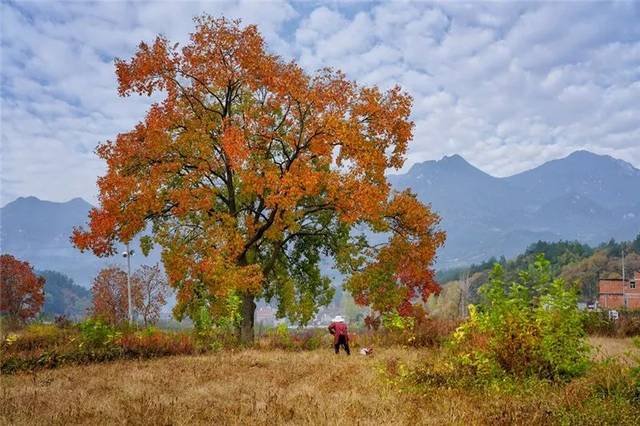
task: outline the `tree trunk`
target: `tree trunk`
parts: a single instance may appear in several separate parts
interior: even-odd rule
[[[240,328],[240,342],[244,345],[252,344],[254,340],[254,321],[256,305],[254,301],[254,296],[250,294],[242,294],[242,305],[241,310],[242,318]]]

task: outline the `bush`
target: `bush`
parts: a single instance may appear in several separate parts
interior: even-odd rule
[[[80,332],[80,348],[97,349],[104,348],[113,344],[122,334],[121,332],[117,331],[114,327],[99,319],[88,319],[78,324],[78,328]]]
[[[333,341],[333,337],[323,330],[315,329],[309,329],[295,332],[291,332],[285,324],[281,324],[273,328],[267,330],[263,335],[258,337],[256,344],[257,347],[264,350],[277,349],[292,351],[296,351],[315,350],[325,345],[329,347]]]
[[[575,289],[567,287],[562,279],[551,280],[549,263],[541,254],[527,271],[521,271],[517,282],[505,283],[502,267],[496,263],[489,282],[480,289],[487,302],[481,307],[470,306],[470,319],[456,330],[452,346],[461,367],[469,369],[475,374],[495,376],[503,373],[524,376],[534,375],[542,378],[557,379],[581,375],[588,365],[589,347],[584,337],[583,318],[577,307],[577,294]]]
[[[153,329],[148,329],[141,332],[123,335],[115,343],[122,349],[124,357],[129,358],[135,357],[144,358],[149,358],[172,355],[183,355],[194,354],[196,351],[196,346],[192,338],[188,334],[182,333],[169,333]]]
[[[628,400],[640,405],[640,375],[637,369],[622,364],[611,359],[608,359],[595,365],[588,378],[584,379],[587,385],[598,398],[606,398],[610,397]]]
[[[640,336],[640,316],[634,315],[626,315],[623,313],[620,317],[615,323],[616,335],[619,337],[627,337]]]
[[[240,300],[235,294],[221,300],[224,313],[214,318],[208,305],[203,304],[197,307],[190,315],[193,319],[194,325],[193,338],[194,336],[196,346],[203,351],[217,351],[226,348],[238,347],[239,343],[239,336],[237,330],[237,326],[239,323],[239,306]]]
[[[428,318],[426,318],[416,321],[413,331],[413,339],[411,343],[415,347],[431,347],[438,346],[447,341],[460,324],[460,321]]]
[[[619,313],[619,319],[616,320],[610,319],[606,311],[599,311],[595,312],[587,312],[584,316],[584,327],[586,332],[591,335],[597,335],[615,337],[631,337],[640,335],[640,315],[634,311],[623,311]]]
[[[616,336],[616,322],[608,318],[608,313],[601,311],[592,311],[584,313],[584,328],[586,333],[590,335],[612,336]]]
[[[71,320],[65,315],[56,315],[54,319],[54,324],[59,328],[64,328],[62,329],[70,328],[73,324]]]
[[[25,351],[48,348],[64,343],[70,333],[51,324],[34,323],[26,327],[18,334],[11,335],[3,344],[2,350],[9,350],[14,352]]]
[[[385,347],[394,346],[433,347],[439,346],[448,341],[461,322],[457,320],[441,319],[423,315],[418,311],[409,316],[402,316],[392,312],[382,317],[381,321],[385,326],[375,331],[369,330],[361,330],[356,334],[350,335],[350,345],[355,348],[360,347]]]
[[[162,356],[192,354],[198,352],[193,338],[188,333],[169,333],[151,328],[136,332],[126,329],[120,331],[99,320],[90,319],[70,329],[61,329],[51,325],[33,325],[26,328],[22,334],[10,334],[2,343],[0,354],[0,372],[7,374],[25,370],[33,370],[45,368],[53,368],[63,365],[92,363],[131,358],[150,358]]]

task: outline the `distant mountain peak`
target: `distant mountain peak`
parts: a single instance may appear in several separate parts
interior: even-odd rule
[[[43,200],[35,196],[29,196],[23,197],[21,196],[10,202],[6,204],[3,208],[14,206],[34,206],[40,204],[54,206],[60,206],[69,205],[86,207],[87,206],[91,207],[91,204],[87,202],[87,201],[80,197],[76,197],[70,200],[65,202],[51,201],[47,200]]]
[[[567,156],[566,158],[597,158],[608,157],[610,156],[600,155],[587,150],[576,150]]]
[[[561,186],[568,183],[567,179],[571,180],[579,177],[583,178],[583,182],[589,181],[598,185],[601,181],[615,179],[615,176],[621,177],[624,176],[635,178],[640,178],[640,170],[624,160],[615,158],[609,155],[598,154],[585,150],[577,150],[565,157],[548,161],[532,169],[513,175],[511,178],[517,181],[532,178],[539,179],[543,177],[549,178],[554,177],[556,186]],[[575,179],[573,183],[578,183]]]
[[[415,175],[424,173],[425,171],[434,170],[439,170],[449,172],[460,173],[462,172],[467,173],[489,175],[471,164],[459,154],[454,154],[452,155],[445,155],[439,160],[429,160],[414,164],[407,173],[407,175]]]
[[[442,162],[459,163],[465,164],[469,164],[461,155],[457,154],[454,154],[450,156],[445,155],[440,161]]]
[[[40,199],[34,196],[28,196],[24,197],[19,197],[13,202],[26,202],[37,201],[41,201]]]
[[[549,161],[552,162],[565,161],[578,162],[601,163],[612,163],[623,160],[618,160],[608,155],[598,154],[592,152],[587,150],[578,150],[571,153],[567,156],[563,158],[555,160]]]
[[[67,202],[68,204],[81,205],[90,205],[90,203],[80,197],[75,197]]]
[[[556,161],[566,160],[581,161],[599,162],[603,164],[607,163],[619,167],[627,172],[633,172],[640,173],[640,170],[636,168],[630,163],[622,159],[618,159],[606,154],[597,154],[590,151],[584,150],[578,150],[573,152],[563,159],[555,160]]]

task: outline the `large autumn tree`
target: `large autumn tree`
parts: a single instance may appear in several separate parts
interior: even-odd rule
[[[72,237],[76,246],[99,255],[113,255],[116,241],[127,242],[151,223],[154,242],[162,247],[162,258],[170,284],[178,290],[175,314],[179,317],[205,305],[212,306],[238,294],[242,300],[241,340],[252,340],[256,297],[278,300],[281,314],[302,323],[312,318],[319,304],[327,304],[334,293],[329,279],[321,274],[319,263],[323,256],[332,257],[349,279],[347,285],[359,303],[370,304],[377,310],[401,309],[417,297],[437,290],[430,267],[445,235],[435,229],[439,218],[408,192],[392,192],[384,171],[401,167],[412,134],[411,97],[397,87],[384,92],[376,87],[361,87],[336,70],[322,69],[311,76],[295,64],[268,53],[256,27],[203,15],[195,19],[196,27],[185,47],[173,44],[160,35],[151,46],[142,42],[131,60],[116,60],[120,96],[151,95],[161,98],[134,129],[98,146],[97,154],[107,162],[107,174],[98,180],[100,207],[90,212],[90,230],[77,229]],[[385,234],[385,244],[372,245],[358,235],[363,230]]]
[[[44,302],[44,290],[45,278],[36,275],[28,262],[21,261],[10,255],[6,254],[0,256],[0,314],[7,316],[10,320],[24,322],[34,317],[39,313]]]

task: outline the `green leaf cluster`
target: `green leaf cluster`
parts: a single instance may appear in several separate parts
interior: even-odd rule
[[[477,372],[492,374],[499,372],[524,376],[534,375],[542,378],[557,379],[581,375],[588,366],[589,347],[585,338],[582,314],[577,307],[577,293],[575,288],[566,285],[562,279],[553,279],[549,261],[540,253],[528,269],[520,271],[517,280],[507,281],[501,264],[495,265],[488,282],[480,290],[485,300],[484,304],[470,309],[470,319],[454,333],[454,345],[458,351],[458,361]]]

